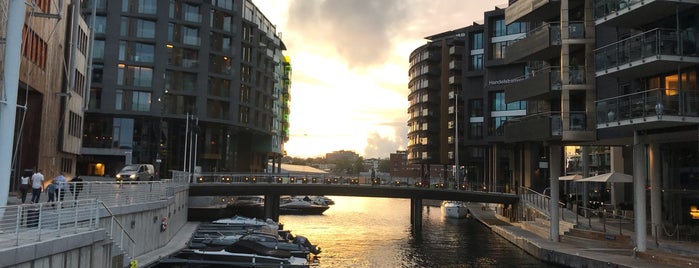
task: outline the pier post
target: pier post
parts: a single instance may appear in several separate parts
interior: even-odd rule
[[[422,198],[412,197],[411,200],[410,215],[412,227],[414,232],[420,232],[422,227]]]
[[[279,220],[279,215],[280,195],[278,194],[266,194],[265,196],[264,209],[264,214],[265,218],[267,218],[271,219],[276,222],[280,221]]]

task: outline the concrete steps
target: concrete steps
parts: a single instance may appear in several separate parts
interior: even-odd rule
[[[550,221],[546,219],[540,218],[536,218],[532,221],[526,221],[520,222],[521,228],[528,231],[533,233],[543,238],[549,238],[550,234]],[[574,224],[563,221],[559,221],[559,235],[562,235],[570,229],[574,228]]]

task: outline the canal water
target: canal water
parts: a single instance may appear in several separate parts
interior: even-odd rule
[[[323,251],[319,256],[319,267],[343,268],[372,267],[403,267],[407,268],[428,267],[559,267],[541,262],[499,236],[474,219],[447,219],[442,216],[439,207],[425,207],[423,211],[423,232],[419,235],[412,235],[410,220],[410,199],[401,199],[329,196],[336,202],[323,215],[313,216],[281,215],[280,222],[293,234],[306,236],[313,244],[318,244]]]

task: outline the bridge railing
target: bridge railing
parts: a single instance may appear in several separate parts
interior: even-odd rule
[[[74,234],[99,228],[99,212],[100,206],[99,201],[92,199],[84,199],[75,201],[52,202],[6,206],[0,207],[0,211],[3,211],[0,220],[0,248],[5,248],[14,247],[56,238],[69,234]]]

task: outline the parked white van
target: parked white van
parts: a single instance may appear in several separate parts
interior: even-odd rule
[[[149,164],[133,164],[131,165],[127,165],[119,171],[116,175],[116,180],[130,180],[134,181],[147,180],[153,180],[155,176],[154,170],[154,166]]]

